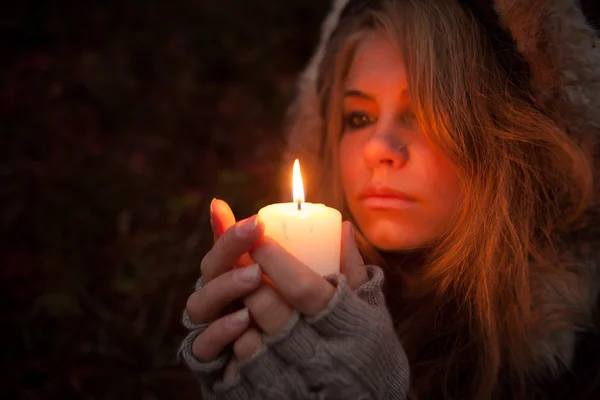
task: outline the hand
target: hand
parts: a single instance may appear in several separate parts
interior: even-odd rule
[[[232,271],[232,266],[246,267],[253,262],[248,252],[264,233],[264,227],[255,216],[236,224],[234,214],[224,201],[216,200],[211,205],[211,224],[215,238],[215,245],[202,261],[201,269],[204,280],[204,286],[189,297],[187,305],[188,314],[193,322],[204,323],[220,313],[227,305],[241,297],[254,291],[260,283],[259,279],[245,284],[236,279],[237,270]],[[307,315],[315,315],[325,307],[333,292],[333,287],[324,279],[302,264],[273,241],[267,238],[261,245],[262,250],[254,253],[259,254],[263,253],[262,260],[277,269],[291,261],[292,271],[303,273],[306,277],[299,281],[297,277],[279,278],[291,282],[305,282],[299,286],[292,286],[292,291],[287,290],[288,295],[294,296],[297,292],[312,288],[323,296],[312,298],[318,302],[304,306],[305,296],[299,295],[297,301],[288,302],[270,285],[262,285],[259,290],[245,299],[245,303],[260,329],[269,334],[276,334],[283,328],[293,313],[294,308]],[[251,327],[246,309],[222,318],[213,323],[194,340],[192,351],[195,357],[202,361],[210,361],[217,357],[224,347],[239,337],[234,346],[235,357],[226,369],[224,378],[229,379],[236,375],[236,363],[250,357],[261,345],[261,333],[257,328]],[[342,244],[341,271],[347,278],[350,288],[357,288],[367,281],[367,277],[360,254],[355,242],[352,226],[349,222],[344,222]],[[244,234],[244,228],[255,223],[257,229],[253,232]],[[270,246],[275,252],[269,252]],[[259,267],[253,265],[252,270]],[[306,293],[310,301],[311,295]],[[293,308],[298,301],[299,305]]]
[[[364,267],[349,222],[343,224],[341,271],[346,277],[346,282],[336,277],[329,282],[303,265],[271,239],[264,237],[264,227],[255,216],[237,224],[225,202],[215,202],[218,208],[223,207],[224,213],[213,212],[213,227],[216,239],[215,245],[203,260],[202,271],[207,281],[188,301],[188,313],[194,321],[204,324],[200,327],[190,326],[184,316],[184,323],[192,330],[182,343],[181,355],[200,381],[204,396],[222,395],[234,398],[287,398],[286,393],[302,393],[308,397],[316,391],[325,398],[380,398],[385,395],[391,398],[405,398],[409,383],[410,369],[406,355],[396,334],[393,322],[387,309],[382,288],[384,280],[383,270],[375,266]],[[241,360],[257,355],[239,368],[244,379],[233,385],[216,385],[229,354],[222,350],[229,343],[233,343],[235,358]],[[232,267],[248,265],[254,258],[262,267],[255,266],[261,278],[245,287],[233,274]],[[243,297],[247,309],[210,323],[211,318],[219,316],[225,305]],[[235,361],[226,367],[225,378],[235,376],[237,367]],[[268,348],[255,354],[263,345],[262,338],[269,339]],[[356,379],[355,371],[364,371],[364,379]],[[278,336],[274,338],[263,336],[262,332]],[[210,286],[212,294],[204,290]],[[255,228],[244,232],[247,226]],[[270,379],[276,375],[279,380]]]
[[[325,279],[303,264],[270,238],[265,237],[260,245],[251,252],[252,259],[260,264],[264,273],[270,278],[274,285],[263,285],[256,291],[246,296],[244,302],[253,319],[261,330],[270,335],[277,335],[286,325],[296,310],[302,314],[310,317],[315,316],[325,309],[335,292],[334,287]],[[344,222],[342,232],[341,273],[345,275],[351,289],[357,289],[368,280],[366,269],[355,241],[351,222]],[[235,359],[226,369],[224,379],[229,380],[237,374],[236,363],[248,359],[259,350],[262,345],[261,334],[258,329],[250,328],[235,341],[234,346]]]
[[[247,253],[262,236],[264,231],[263,226],[255,216],[237,223],[228,205],[224,201],[214,200],[211,204],[211,224],[215,238],[215,244],[202,260],[201,271],[204,284],[188,298],[186,309],[191,321],[197,324],[206,323],[222,315],[224,309],[235,301],[257,289],[262,281],[262,273],[259,266],[254,264]],[[199,361],[211,361],[217,358],[225,346],[233,342],[248,328],[250,322],[247,308],[218,319],[210,324],[193,342],[192,352]]]

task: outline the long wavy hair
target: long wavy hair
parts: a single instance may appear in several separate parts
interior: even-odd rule
[[[526,66],[518,70],[509,70],[489,35],[471,12],[456,1],[404,0],[383,3],[378,10],[343,17],[332,37],[320,68],[319,97],[325,122],[323,183],[319,199],[346,211],[339,175],[339,142],[342,129],[342,100],[344,83],[356,46],[366,35],[375,31],[385,34],[404,58],[414,109],[421,131],[453,161],[461,174],[463,206],[457,212],[457,222],[437,244],[424,252],[414,273],[409,274],[399,266],[403,256],[379,253],[358,233],[363,253],[369,261],[384,264],[389,282],[386,293],[399,334],[411,361],[412,398],[492,398],[510,389],[510,398],[527,397],[535,377],[531,367],[533,356],[527,342],[538,318],[534,304],[539,293],[530,280],[532,269],[545,270],[553,274],[565,274],[555,239],[578,219],[592,200],[593,184],[590,157],[560,123],[565,111],[557,98],[554,108],[537,104],[531,92]]]

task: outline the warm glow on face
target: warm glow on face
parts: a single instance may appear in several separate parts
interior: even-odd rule
[[[299,160],[296,159],[293,166],[293,201],[297,203],[304,203],[305,199],[302,178],[300,170]]]
[[[380,250],[392,252],[426,248],[443,236],[454,221],[454,217],[461,207],[461,188],[458,170],[447,156],[437,148],[420,129],[413,112],[415,107],[410,96],[407,73],[401,53],[383,34],[377,33],[362,40],[355,49],[354,57],[343,88],[346,95],[341,107],[346,121],[344,129],[347,133],[341,136],[338,147],[340,175],[347,206],[354,220],[369,243]],[[367,194],[375,189],[387,189],[373,196]],[[407,145],[400,152],[397,145]],[[395,198],[394,192],[401,195]]]

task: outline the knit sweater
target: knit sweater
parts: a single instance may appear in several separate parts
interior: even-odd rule
[[[382,289],[384,278],[383,270],[374,266],[366,266],[370,280],[353,293],[347,285],[343,275],[332,276],[327,278],[336,288],[335,294],[325,309],[315,317],[308,317],[296,313],[281,332],[275,336],[264,335],[262,348],[252,357],[238,366],[238,374],[235,379],[226,382],[222,380],[224,369],[232,355],[229,349],[214,361],[201,362],[192,355],[192,341],[207,328],[208,324],[194,325],[184,313],[183,323],[190,331],[181,346],[180,354],[197,379],[204,399],[301,400],[316,399],[339,400],[358,399],[405,399],[409,385],[409,367],[405,353],[395,333],[392,321],[387,309]],[[203,287],[201,279],[197,287]]]

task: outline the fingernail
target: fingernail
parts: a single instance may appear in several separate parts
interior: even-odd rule
[[[249,319],[249,312],[247,308],[244,308],[228,316],[228,322],[229,322],[233,325],[243,325],[248,323]]]
[[[214,204],[217,199],[215,198],[214,197],[211,201],[210,206],[209,208],[211,217],[214,212]]]
[[[235,273],[236,277],[245,282],[253,282],[263,275],[262,274],[258,264],[254,264],[247,267],[236,268]]]
[[[240,233],[246,235],[250,234],[254,232],[258,224],[258,220],[256,216],[254,216],[240,223],[238,227]]]

